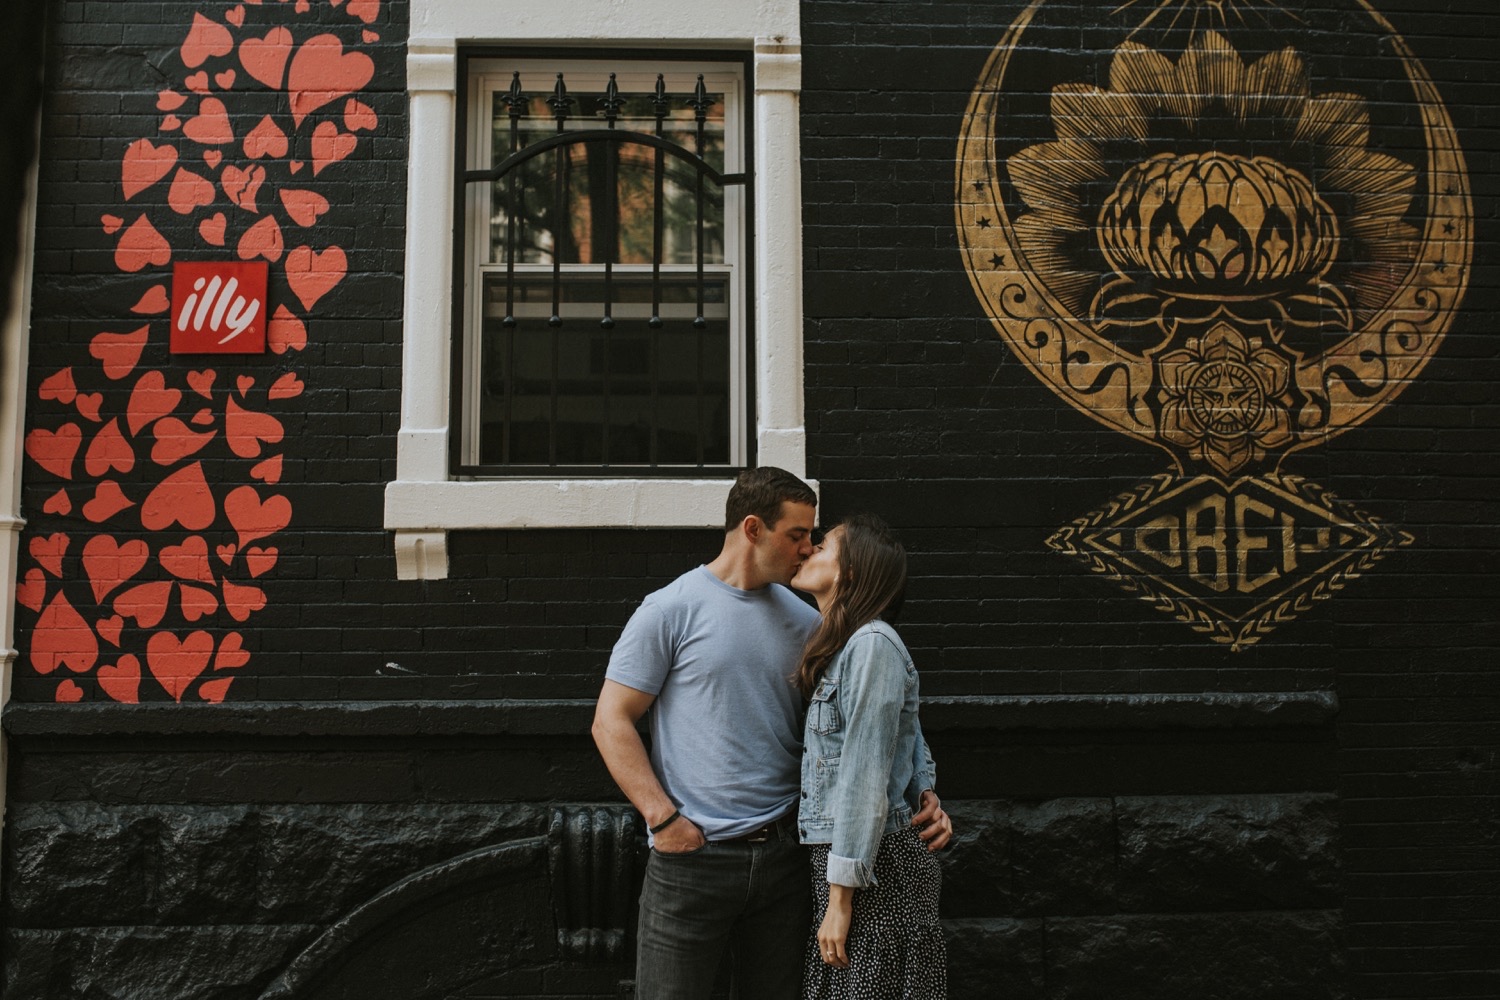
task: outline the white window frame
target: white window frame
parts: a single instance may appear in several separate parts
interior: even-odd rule
[[[386,486],[384,524],[394,535],[399,579],[430,579],[447,577],[447,533],[456,530],[605,527],[667,528],[720,526],[730,478],[454,479],[449,474],[451,393],[453,248],[456,103],[459,44],[553,47],[598,47],[602,58],[622,49],[753,48],[749,114],[753,115],[754,269],[755,463],[778,466],[806,478],[806,439],[803,414],[802,293],[799,114],[801,71],[797,0],[701,0],[686,17],[678,0],[642,0],[629,4],[600,0],[521,4],[476,0],[413,0],[407,66],[410,109],[401,419],[397,445],[397,479]]]
[[[470,59],[468,143],[472,170],[492,168],[491,138],[493,95],[509,91],[512,70],[521,69],[522,79],[549,85],[557,72],[563,73],[570,95],[587,100],[603,92],[612,71],[622,93],[648,93],[655,87],[656,73],[666,71],[672,92],[680,94],[701,72],[708,92],[725,94],[724,174],[741,173],[745,168],[743,75],[741,62],[621,59],[613,61],[603,54],[597,60],[489,57]],[[731,306],[729,310],[730,466],[743,467],[746,463],[746,419],[745,323],[747,310],[745,277],[744,184],[724,186],[724,261],[704,264],[706,278],[727,277]],[[472,378],[479,362],[479,315],[483,307],[483,274],[505,275],[505,263],[487,263],[491,254],[489,225],[491,189],[488,184],[474,183],[465,194],[467,217],[463,354],[465,370]],[[459,430],[463,465],[477,465],[479,393],[471,392],[465,401]],[[516,275],[552,275],[552,263],[515,265]],[[564,264],[562,274],[602,274],[602,264]],[[613,265],[617,276],[651,274],[651,265]],[[694,274],[694,265],[661,265],[662,275]]]

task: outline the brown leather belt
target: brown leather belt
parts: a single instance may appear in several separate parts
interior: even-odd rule
[[[795,811],[789,813],[759,828],[738,836],[713,840],[713,843],[721,844],[740,843],[764,843],[772,839],[783,824],[794,824],[796,817]]]

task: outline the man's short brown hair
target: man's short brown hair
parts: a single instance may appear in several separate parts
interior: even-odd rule
[[[780,518],[782,502],[804,503],[816,507],[817,497],[811,488],[799,478],[780,468],[767,466],[745,470],[740,473],[730,491],[726,505],[726,532],[735,530],[747,516],[755,515],[771,529]]]

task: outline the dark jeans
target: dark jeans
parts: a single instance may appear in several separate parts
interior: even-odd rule
[[[811,924],[808,858],[792,823],[784,823],[777,834],[763,843],[713,843],[685,855],[650,854],[641,895],[637,961],[637,1000],[708,1000],[726,947],[731,956],[735,1000],[796,1000],[800,995],[803,955]]]

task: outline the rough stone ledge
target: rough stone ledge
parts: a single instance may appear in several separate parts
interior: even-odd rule
[[[594,706],[592,699],[366,702],[256,702],[195,706],[170,704],[126,705],[54,705],[10,703],[0,720],[11,738],[250,735],[268,737],[376,737],[577,736],[588,733]],[[1332,691],[1298,692],[969,696],[924,699],[922,724],[930,731],[989,731],[993,732],[1298,729],[1328,727],[1337,715],[1338,701]]]

